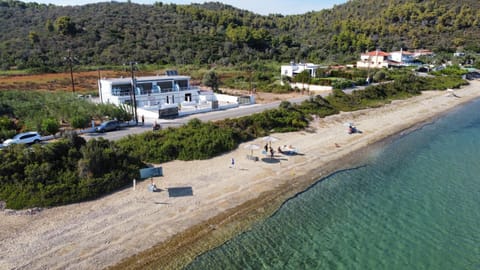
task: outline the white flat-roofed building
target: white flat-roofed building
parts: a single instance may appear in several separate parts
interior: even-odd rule
[[[308,71],[311,77],[315,78],[316,76],[316,72],[320,67],[321,66],[310,63],[297,63],[291,62],[290,65],[282,65],[281,68],[281,76],[291,77],[292,78],[296,75],[306,70]]]
[[[436,55],[430,50],[422,49],[418,49],[414,50],[413,54],[414,58],[417,58],[423,56],[432,56]]]
[[[216,94],[212,91],[201,91],[199,87],[190,85],[190,77],[177,75],[176,71],[168,71],[167,75],[136,77],[134,82],[131,78],[105,78],[98,81],[100,99],[102,103],[109,103],[117,105],[133,105],[133,99],[136,99],[137,110],[140,109],[143,114],[153,115],[157,118],[169,118],[210,111],[217,110],[234,108],[240,105],[255,104],[254,96],[240,97]],[[132,87],[136,90],[132,93]]]
[[[399,51],[390,52],[389,60],[394,62],[394,63],[398,65],[405,66],[413,65],[415,60],[413,53],[406,51],[401,50]]]
[[[127,104],[131,106],[133,98],[132,85],[134,85],[136,102],[138,107],[155,107],[159,109],[170,107],[176,107],[183,102],[196,103],[199,101],[199,88],[190,85],[190,76],[169,75],[163,75],[161,76],[154,76],[136,77],[134,83],[131,78],[106,78],[99,80],[99,95],[103,103],[111,103],[116,105]]]

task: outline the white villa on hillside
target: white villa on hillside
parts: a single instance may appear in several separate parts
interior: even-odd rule
[[[357,62],[357,68],[377,68],[400,67],[419,65],[417,59],[420,56],[430,56],[434,54],[428,50],[415,50],[414,52],[404,51],[402,48],[400,51],[396,51],[388,53],[379,50],[368,52],[361,54],[361,60]]]
[[[388,68],[389,64],[388,59],[389,55],[390,54],[385,52],[378,50],[374,51],[368,52],[361,54],[361,60],[357,62],[357,68]]]
[[[291,62],[290,65],[282,65],[281,68],[281,76],[284,76],[292,78],[296,75],[306,70],[307,70],[312,78],[316,77],[316,72],[320,67],[321,66],[310,63],[297,63]]]

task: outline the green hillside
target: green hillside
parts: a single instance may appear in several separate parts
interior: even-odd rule
[[[145,5],[130,3],[102,3],[79,6],[60,6],[0,0],[0,69],[6,70],[11,69],[37,68],[41,70],[54,70],[66,65],[67,50],[71,49],[76,61],[81,65],[119,65],[134,60],[141,63],[170,64],[209,64],[228,65],[257,60],[331,62],[349,62],[357,59],[360,52],[377,48],[387,50],[425,48],[437,51],[452,51],[463,49],[476,52],[480,52],[480,0],[449,1],[445,0],[352,0],[331,9],[290,16],[275,15],[263,16],[219,3],[181,5],[157,3],[153,5]]]

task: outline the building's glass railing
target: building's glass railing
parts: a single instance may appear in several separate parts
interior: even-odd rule
[[[195,90],[199,90],[200,89],[196,86],[193,86],[189,87],[183,87],[169,88],[165,88],[155,87],[150,90],[146,90],[139,88],[136,89],[135,94],[139,96],[156,94],[163,93],[178,92]],[[112,95],[115,96],[130,96],[131,94],[131,90],[115,88],[113,88],[112,91]]]

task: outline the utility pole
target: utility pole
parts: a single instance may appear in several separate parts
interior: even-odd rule
[[[98,83],[99,91],[99,95],[101,102],[102,103],[103,103],[103,99],[101,85],[101,73],[100,68],[96,71],[98,71]]]
[[[72,92],[75,93],[75,88],[73,74],[73,59],[71,54],[71,50],[69,48],[68,51],[68,57],[65,59],[68,61],[69,65],[71,80],[72,88]]]
[[[254,70],[250,69],[249,76],[249,86],[250,94],[252,94],[253,88],[252,79],[252,75],[253,71]]]
[[[136,97],[136,93],[135,95],[136,87],[136,83],[134,71],[134,64],[137,64],[134,62],[130,62],[131,71],[132,87],[133,97],[134,115],[135,121],[137,126],[138,124],[137,106]]]

